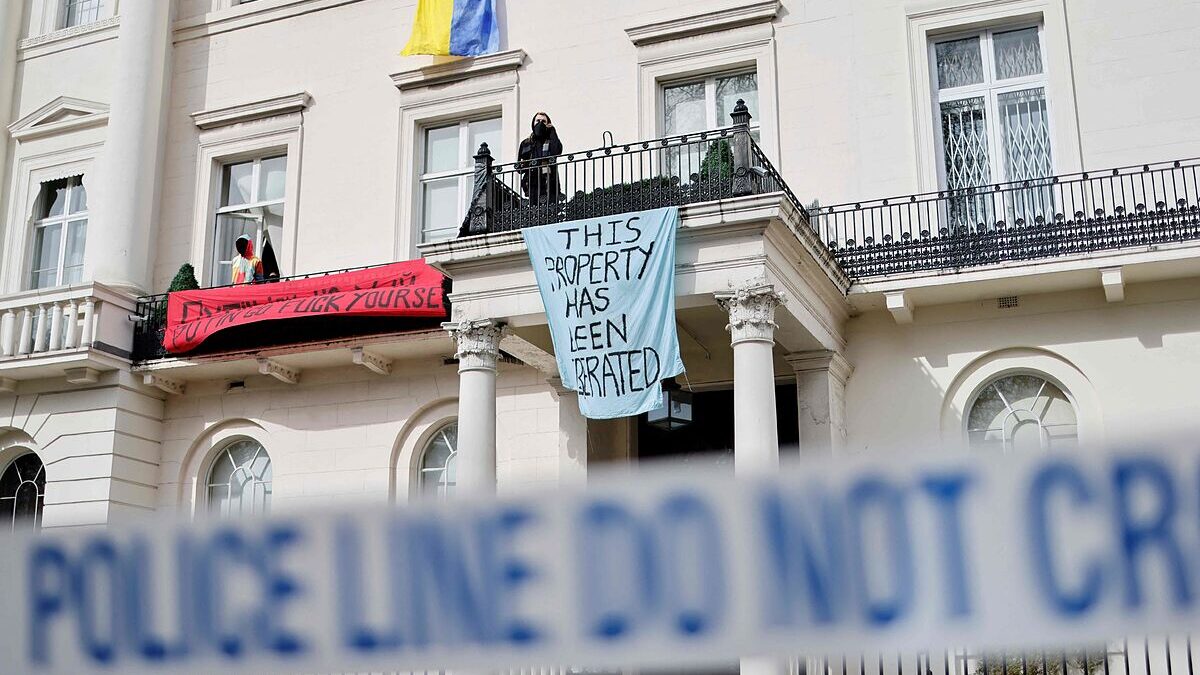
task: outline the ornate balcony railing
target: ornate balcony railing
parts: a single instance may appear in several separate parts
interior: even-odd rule
[[[485,142],[475,158],[475,182],[469,212],[460,229],[460,236],[509,231],[538,225],[771,192],[785,192],[803,215],[804,210],[756,142],[749,126],[751,114],[740,99],[731,115],[732,127],[580,151],[531,161],[495,164]]]
[[[124,294],[97,283],[27,291],[7,296],[0,301],[0,367],[18,367],[36,357],[81,354],[93,349],[123,358],[128,358],[129,333],[127,315],[132,306],[132,299]]]
[[[810,211],[810,220],[842,269],[853,279],[895,274],[959,269],[1006,262],[1189,241],[1200,239],[1200,160],[1193,159],[997,184],[962,190],[937,192],[824,207]]]

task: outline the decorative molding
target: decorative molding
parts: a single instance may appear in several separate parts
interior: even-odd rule
[[[256,359],[258,366],[259,373],[263,375],[268,375],[282,382],[289,384],[297,384],[301,373],[299,369],[286,366],[274,359],[261,357]]]
[[[174,33],[173,41],[177,43],[200,38],[320,11],[358,2],[363,0],[257,0],[253,2],[241,4],[178,20],[171,26]]]
[[[360,346],[351,349],[353,363],[364,367],[372,372],[381,375],[390,375],[392,366],[392,360],[370,351]]]
[[[12,378],[4,377],[0,377],[0,393],[15,393],[18,386],[18,381]]]
[[[776,308],[786,302],[784,294],[775,290],[773,285],[761,278],[750,281],[737,288],[715,294],[717,302],[729,315],[729,322],[726,329],[731,333],[731,345],[752,341],[774,342],[774,331],[778,327],[774,319]]]
[[[853,367],[839,352],[831,350],[813,350],[815,351],[798,352],[785,355],[785,359],[797,374],[812,372],[828,372],[829,376],[841,384],[845,385],[853,371]]]
[[[302,112],[311,104],[312,98],[306,91],[256,101],[195,112],[190,115],[198,128],[206,130],[266,118]]]
[[[897,324],[911,324],[914,319],[914,307],[911,299],[908,293],[904,290],[885,293],[885,299],[886,307],[893,316]]]
[[[117,38],[120,16],[113,16],[103,20],[53,31],[18,41],[18,60],[26,60],[106,40]]]
[[[166,377],[162,375],[151,373],[143,373],[143,383],[148,386],[153,386],[169,394],[178,395],[184,395],[186,387],[186,382]]]
[[[1099,271],[1102,285],[1108,302],[1120,302],[1124,300],[1125,294],[1122,267],[1118,266],[1114,267],[1101,268]]]
[[[455,356],[459,361],[459,372],[474,370],[486,370],[495,371],[499,352],[499,346],[506,327],[504,323],[488,319],[470,321],[446,322],[442,324],[443,328],[450,332],[457,345]]]
[[[93,384],[99,381],[99,371],[93,368],[87,367],[79,367],[75,368],[68,368],[64,370],[66,382],[73,384]]]
[[[8,130],[13,139],[22,140],[62,133],[106,124],[109,116],[109,105],[97,102],[64,96],[60,96],[9,125]]]
[[[395,73],[390,76],[394,85],[401,91],[446,84],[467,79],[509,71],[515,71],[523,65],[526,59],[526,52],[520,48],[472,58],[465,58],[447,63],[440,63]]]
[[[777,15],[781,6],[780,0],[766,0],[678,18],[631,27],[624,30],[634,45],[638,46],[720,31],[742,26],[773,21]]]

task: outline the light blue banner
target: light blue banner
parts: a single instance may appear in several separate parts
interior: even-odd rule
[[[679,221],[678,208],[667,208],[542,226],[522,231],[546,311],[563,386],[577,392],[582,415],[596,420],[633,416],[660,407],[662,399],[660,381],[683,372],[676,331],[674,282],[675,236]]]

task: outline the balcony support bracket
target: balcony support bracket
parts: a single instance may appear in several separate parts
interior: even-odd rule
[[[364,367],[372,372],[381,375],[390,375],[392,366],[392,360],[375,353],[368,351],[362,347],[356,347],[351,350],[353,363]]]
[[[897,324],[911,324],[914,319],[914,308],[911,301],[906,291],[894,291],[885,294],[886,304],[887,310],[891,312]]]
[[[295,368],[291,368],[284,365],[273,359],[262,357],[257,359],[259,373],[263,375],[268,375],[275,378],[280,381],[289,384],[297,384],[300,376],[300,370]]]
[[[142,375],[144,385],[155,387],[169,394],[176,395],[184,395],[186,387],[186,382],[166,377],[152,373],[146,373]]]
[[[15,393],[18,385],[18,381],[12,378],[4,377],[0,377],[0,393]]]
[[[85,367],[65,369],[66,382],[73,384],[93,384],[99,381],[99,371],[93,368]]]
[[[1110,303],[1123,301],[1125,292],[1123,278],[1122,267],[1118,266],[1114,267],[1103,268],[1099,269],[1102,285],[1105,293],[1106,299]]]

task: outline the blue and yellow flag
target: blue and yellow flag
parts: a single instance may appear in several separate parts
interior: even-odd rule
[[[499,51],[499,31],[495,0],[419,0],[411,36],[401,55],[442,55],[475,56]]]

